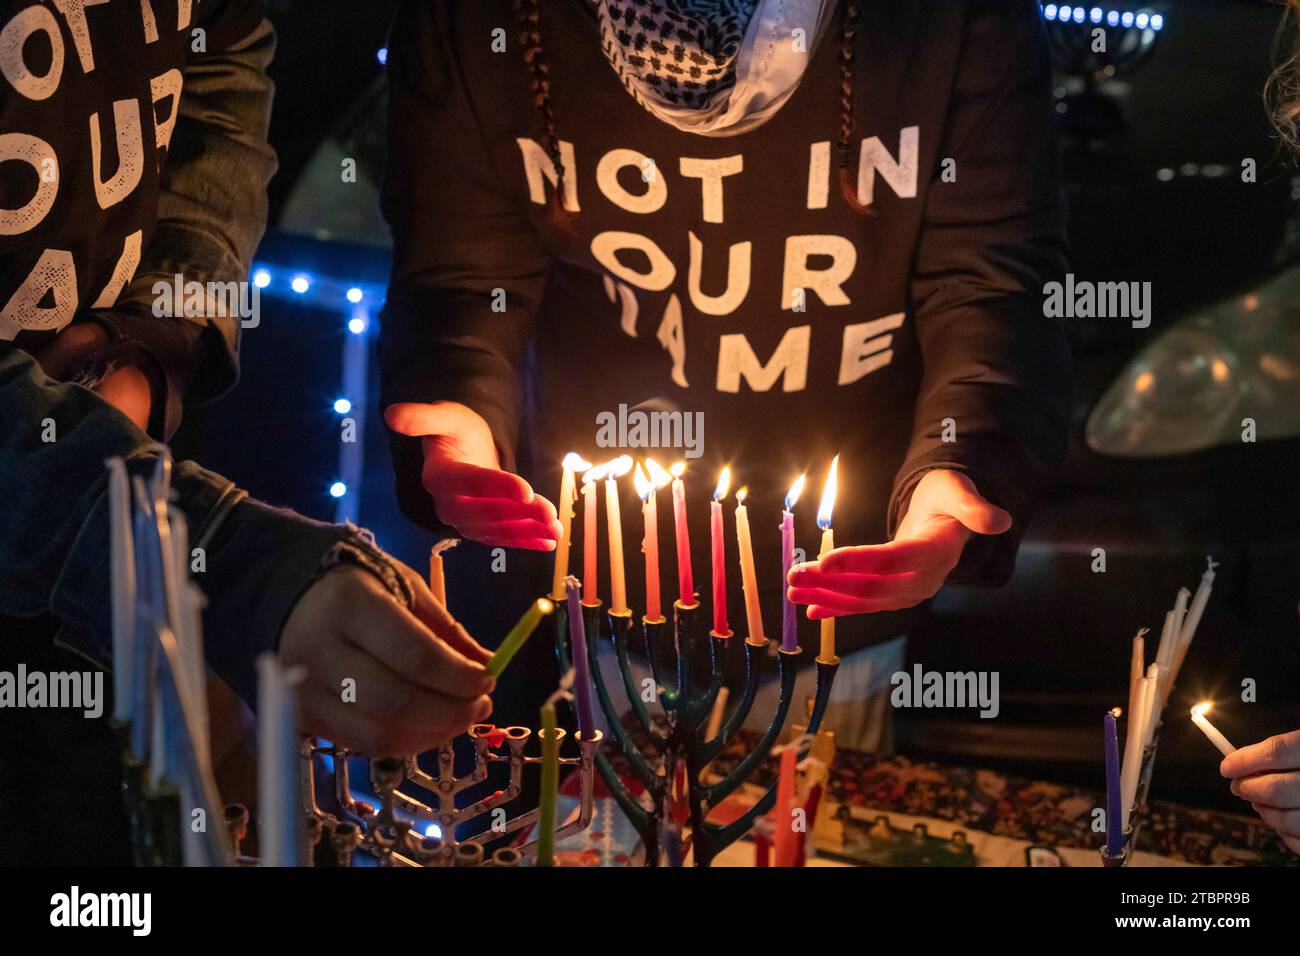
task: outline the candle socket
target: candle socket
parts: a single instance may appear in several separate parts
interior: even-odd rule
[[[1104,846],[1100,848],[1100,854],[1103,866],[1108,868],[1115,867],[1122,867],[1126,865],[1128,853],[1126,847],[1122,847],[1118,853],[1112,855],[1108,847]]]
[[[250,817],[248,808],[242,804],[234,803],[226,805],[224,809],[224,820],[231,847],[237,860],[241,857],[243,840],[247,837]]]

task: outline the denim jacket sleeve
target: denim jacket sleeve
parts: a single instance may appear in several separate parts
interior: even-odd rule
[[[150,472],[160,447],[115,408],[84,387],[50,380],[26,351],[0,345],[0,577],[0,615],[23,618],[51,612],[64,626],[63,639],[107,663],[111,620],[106,459],[121,455],[132,471]],[[254,662],[259,653],[276,647],[282,626],[300,595],[322,573],[338,563],[354,563],[376,573],[398,600],[410,606],[412,598],[390,560],[361,528],[324,524],[251,499],[224,478],[189,462],[180,462],[172,473],[177,505],[187,518],[191,543],[206,542],[206,571],[194,577],[209,600],[203,617],[207,663],[247,701],[254,700]]]
[[[201,283],[245,281],[268,219],[266,188],[278,164],[267,139],[274,85],[266,73],[275,51],[275,36],[271,24],[264,18],[253,32],[241,40],[191,57],[184,70],[178,117],[162,173],[158,219],[135,276],[114,305],[119,312],[152,318],[155,282],[165,281],[170,285],[176,274]],[[186,400],[195,405],[213,399],[231,387],[238,376],[239,316],[212,316],[200,364],[180,377],[187,383]]]

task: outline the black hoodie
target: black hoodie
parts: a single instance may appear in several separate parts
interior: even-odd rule
[[[815,502],[830,455],[840,452],[840,497],[834,520],[839,545],[880,542],[894,533],[919,476],[936,467],[966,472],[986,498],[1011,511],[1016,525],[1009,534],[969,544],[957,576],[987,584],[1006,581],[1026,519],[1064,454],[1069,355],[1060,322],[1043,316],[1041,289],[1065,270],[1049,60],[1034,0],[882,0],[864,5],[854,42],[852,161],[869,214],[854,211],[837,188],[841,35],[836,25],[817,44],[799,89],[770,122],[741,136],[707,137],[680,131],[654,118],[629,95],[606,60],[591,0],[545,0],[540,8],[541,47],[575,215],[568,227],[548,217],[552,186],[539,109],[509,0],[409,0],[394,27],[389,54],[392,141],[384,204],[395,238],[395,265],[381,332],[384,402],[458,400],[479,412],[491,426],[506,468],[516,467],[553,499],[566,450],[600,461],[619,452],[597,447],[598,415],[641,404],[703,413],[703,458],[690,463],[695,545],[706,562],[706,500],[723,463],[746,485],[766,598],[780,593],[776,527],[782,494],[796,475],[809,468],[810,488],[796,512],[800,545],[816,552]],[[419,442],[396,439],[398,496],[407,515],[431,528],[438,522],[419,480]],[[681,454],[649,450],[663,463]]]

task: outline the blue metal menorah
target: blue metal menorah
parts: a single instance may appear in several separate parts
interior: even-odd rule
[[[707,662],[703,650],[699,605],[676,602],[671,632],[663,619],[641,621],[641,632],[662,719],[653,716],[633,674],[629,645],[633,629],[631,612],[605,614],[601,601],[582,603],[589,661],[595,692],[609,728],[609,740],[649,799],[648,808],[626,785],[605,752],[596,752],[595,765],[613,797],[643,840],[646,866],[682,865],[687,841],[681,822],[689,820],[689,845],[696,866],[709,866],[720,852],[747,832],[775,804],[776,783],[740,817],[724,825],[707,820],[710,812],[747,781],[770,753],[781,732],[793,701],[799,652],[777,652],[781,694],[767,729],[750,752],[719,780],[708,783],[704,770],[732,741],[748,717],[755,700],[768,651],[767,642],[742,641],[731,634],[708,633]],[[745,681],[740,698],[710,740],[706,729],[736,645],[744,643]],[[606,634],[611,638],[629,708],[642,743],[625,727],[600,670],[598,659],[599,638]],[[805,733],[814,736],[821,724],[839,661],[818,659],[815,700]],[[562,673],[570,668],[567,609],[560,604],[555,615],[557,657]],[[685,776],[685,792],[678,791],[674,783]],[[665,637],[672,634],[671,658]]]

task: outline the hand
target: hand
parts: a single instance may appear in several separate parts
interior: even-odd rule
[[[440,519],[455,528],[462,536],[493,546],[512,547],[546,551],[554,549],[562,531],[554,506],[545,498],[535,495],[527,482],[519,476],[502,470],[489,427],[480,415],[460,403],[449,402],[395,404],[385,410],[385,420],[391,429],[406,436],[422,437],[424,449],[423,485],[433,498]]]
[[[914,490],[910,504],[893,541],[882,545],[837,548],[819,560],[798,565],[790,570],[788,595],[792,602],[809,605],[807,615],[812,620],[856,614],[896,610],[913,606],[935,595],[958,562],[971,534],[999,535],[1011,527],[1011,515],[981,497],[970,478],[958,472],[940,469],[925,473]]]
[[[369,571],[345,565],[329,571],[307,589],[292,610],[281,633],[279,656],[286,667],[301,666],[307,672],[298,692],[302,729],[372,756],[406,756],[436,747],[488,717],[493,706],[487,695],[496,684],[482,665],[491,655],[476,643],[436,600],[414,571],[402,565],[402,572],[417,598],[413,610],[406,610]],[[344,696],[344,680],[355,680],[355,699]]]
[[[1266,739],[1239,749],[1223,759],[1220,769],[1222,776],[1232,779],[1231,790],[1235,795],[1250,802],[1265,824],[1277,831],[1283,842],[1293,852],[1300,853],[1300,730]]]
[[[67,326],[35,356],[48,376],[61,381],[69,380],[90,362],[96,354],[109,345],[108,333],[95,322],[78,322]],[[149,380],[143,371],[133,366],[124,365],[104,377],[93,390],[130,419],[140,430],[147,430],[150,416],[152,398]]]

